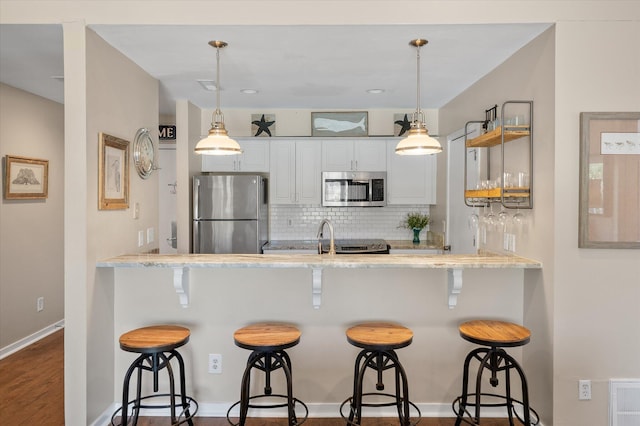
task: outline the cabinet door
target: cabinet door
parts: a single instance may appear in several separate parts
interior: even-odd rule
[[[295,195],[296,187],[295,183],[296,177],[296,142],[291,140],[284,141],[270,141],[270,179],[269,186],[270,192],[269,196],[271,204],[295,204]]]
[[[381,140],[367,139],[365,140],[354,140],[354,160],[353,162],[354,170],[361,171],[386,171],[386,157],[387,153],[386,148],[386,140]]]
[[[388,204],[436,204],[436,182],[437,160],[436,155],[416,156],[404,156],[395,154],[395,148],[397,141],[392,140],[387,142],[387,190]]]
[[[333,140],[322,140],[322,171],[349,171],[354,170],[354,164],[353,155],[354,149],[352,140],[338,139]]]
[[[317,205],[321,204],[321,161],[320,161],[322,149],[321,144],[317,141],[300,141],[296,142],[296,201],[300,204],[313,204]]]
[[[269,140],[265,138],[259,138],[259,139],[239,141],[243,152],[239,160],[239,171],[248,172],[269,172]]]
[[[243,151],[243,154],[222,156],[210,155],[202,155],[202,172],[269,172],[269,140],[237,140]]]
[[[238,158],[241,155],[202,155],[202,164],[201,168],[202,172],[233,172],[237,171],[238,162]]]

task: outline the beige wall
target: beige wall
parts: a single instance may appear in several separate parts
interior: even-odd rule
[[[83,23],[67,23],[64,28],[66,48],[65,53],[65,76],[74,75],[73,84],[65,88],[65,106],[68,115],[75,118],[66,122],[67,136],[65,142],[66,149],[74,155],[80,154],[84,159],[67,163],[68,174],[77,178],[67,180],[69,185],[79,180],[85,191],[74,192],[67,197],[68,219],[74,223],[65,235],[67,252],[79,247],[82,252],[67,256],[65,296],[69,301],[65,319],[69,322],[65,335],[66,413],[67,424],[86,424],[96,419],[113,400],[113,352],[115,347],[113,325],[113,292],[111,272],[95,270],[95,260],[126,252],[143,252],[158,248],[158,240],[139,248],[137,244],[137,232],[149,228],[157,228],[158,216],[157,173],[146,180],[139,178],[132,167],[130,173],[130,208],[122,210],[98,211],[98,133],[104,132],[131,142],[139,127],[154,129],[158,127],[158,82],[90,31],[86,31]],[[134,219],[131,208],[136,201],[140,206],[138,219]],[[74,215],[79,213],[81,217],[73,221]],[[86,75],[86,86],[82,83]]]
[[[640,261],[639,250],[616,250],[578,249],[579,123],[579,113],[585,111],[640,111],[640,18],[637,14],[634,22],[567,22],[556,25],[556,101],[554,203],[555,240],[554,297],[554,393],[555,397],[554,418],[556,425],[592,424],[607,424],[608,396],[608,379],[613,378],[640,378],[640,364],[637,357],[640,352]],[[577,401],[577,379],[592,379],[592,401]]]
[[[62,105],[0,83],[0,155],[2,159],[2,174],[4,183],[5,155],[20,156],[49,160],[48,198],[35,200],[8,200],[3,197],[0,203],[0,313],[0,349],[63,320],[64,316],[63,242],[64,168],[64,140],[63,119],[64,109]],[[35,311],[37,297],[44,297],[45,309],[40,312]]]
[[[456,325],[464,319],[489,316],[522,322],[523,308],[521,304],[504,302],[523,299],[523,277],[536,272],[516,269],[468,269],[463,272],[464,285],[456,307],[450,310],[447,303],[447,270],[387,269],[324,269],[321,308],[312,308],[312,275],[309,269],[194,268],[189,271],[189,308],[181,307],[173,285],[173,271],[169,268],[117,268],[115,272],[114,316],[116,336],[130,329],[160,322],[184,324],[191,329],[191,340],[182,350],[188,366],[189,391],[198,401],[201,415],[223,417],[231,404],[239,398],[241,375],[250,352],[234,346],[233,334],[236,329],[256,321],[283,321],[298,324],[303,334],[300,344],[290,350],[294,372],[294,386],[297,396],[308,404],[313,416],[337,417],[339,405],[352,390],[353,364],[357,350],[346,342],[345,330],[355,322],[367,320],[389,320],[404,324],[414,331],[414,340],[409,347],[398,350],[398,354],[409,375],[411,400],[420,406],[425,416],[451,416],[450,403],[461,392],[462,364],[465,354],[474,346],[459,337]],[[118,380],[134,358],[134,354],[116,350],[114,380]],[[222,374],[214,375],[207,372],[208,353],[222,354]],[[154,304],[144,303],[149,293],[154,293]],[[515,349],[512,354],[520,359],[521,352]],[[273,375],[279,384],[281,373]],[[112,397],[117,398],[120,393],[117,389]]]
[[[554,269],[553,232],[553,166],[554,90],[555,30],[551,28],[527,45],[440,110],[440,127],[448,133],[462,128],[467,121],[484,119],[484,111],[497,103],[501,107],[506,100],[534,100],[534,164],[533,177],[534,185],[534,210],[524,212],[526,225],[516,236],[517,254],[541,261],[545,267],[540,273],[528,275],[524,293],[525,325],[532,330],[532,342],[525,347],[525,368],[529,375],[532,405],[540,412],[545,425],[552,424],[553,390],[553,273]],[[505,161],[518,162],[523,150],[526,158],[527,139],[511,142],[505,149]],[[495,243],[486,248],[495,251],[501,251],[501,233],[495,229],[486,241]],[[439,192],[444,192],[444,182],[439,181]],[[516,170],[511,163],[505,169]],[[499,146],[492,151],[499,154]]]

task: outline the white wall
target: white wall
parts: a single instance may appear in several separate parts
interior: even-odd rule
[[[63,105],[0,83],[0,154],[3,166],[2,173],[4,182],[5,155],[19,156],[49,160],[48,195],[47,199],[27,200],[8,200],[3,197],[0,203],[0,313],[0,350],[63,319],[64,313],[63,247],[64,157]],[[44,297],[45,309],[40,312],[35,311],[37,297]]]

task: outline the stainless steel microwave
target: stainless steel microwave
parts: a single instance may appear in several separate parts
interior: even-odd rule
[[[322,205],[330,207],[335,206],[380,207],[386,205],[386,172],[322,172]]]

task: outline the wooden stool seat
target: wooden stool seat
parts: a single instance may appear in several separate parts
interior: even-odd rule
[[[234,340],[236,345],[244,349],[260,351],[269,351],[280,350],[292,347],[299,343],[301,332],[297,327],[291,325],[278,323],[256,323],[236,330],[234,334]]]
[[[155,325],[136,329],[128,332],[122,335],[119,340],[121,349],[131,352],[142,353],[153,353],[167,351],[180,347],[187,343],[190,337],[190,330],[184,327],[171,325]]]
[[[346,332],[348,342],[353,345],[362,348],[374,348],[378,350],[386,350],[402,348],[407,346],[412,343],[413,334],[412,330],[403,326],[391,323],[383,322],[369,322],[359,324],[348,329]]]
[[[530,341],[531,334],[530,330],[520,325],[504,321],[488,320],[474,320],[460,324],[459,329],[461,337],[468,341],[481,345],[495,347],[513,347],[525,345]]]

